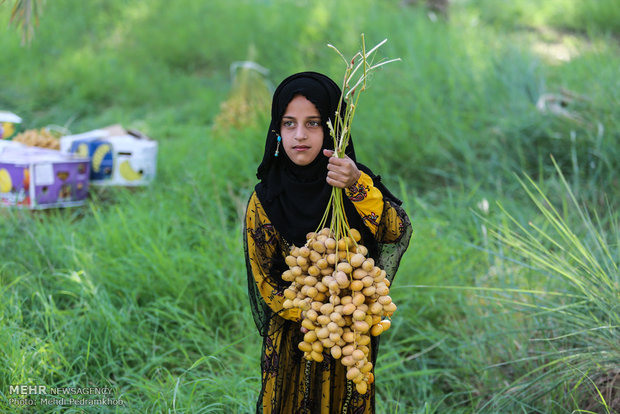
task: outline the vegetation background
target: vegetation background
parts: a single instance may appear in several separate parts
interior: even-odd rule
[[[618,209],[620,190],[620,4],[615,0],[516,0],[456,0],[448,2],[288,0],[93,0],[85,2],[59,0],[44,2],[32,42],[22,46],[20,31],[9,25],[12,1],[0,3],[0,109],[19,113],[26,129],[59,124],[75,134],[115,123],[139,129],[159,141],[158,178],[150,187],[132,191],[120,188],[96,189],[85,207],[44,211],[0,210],[0,412],[89,412],[252,413],[259,387],[259,338],[249,312],[240,224],[263,148],[271,88],[290,73],[316,69],[339,80],[344,70],[341,59],[325,45],[332,43],[349,56],[358,50],[362,32],[370,45],[389,38],[378,54],[403,60],[377,71],[360,103],[353,132],[359,159],[373,167],[405,202],[416,232],[391,291],[398,306],[392,329],[383,335],[376,376],[378,413],[620,413],[620,298]],[[23,407],[10,403],[10,384],[111,387],[126,407]],[[270,70],[266,76],[252,70],[230,70],[235,63],[248,60]]]

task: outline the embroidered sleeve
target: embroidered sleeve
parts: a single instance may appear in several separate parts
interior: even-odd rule
[[[376,234],[378,226],[380,222],[384,207],[383,197],[381,192],[373,184],[372,178],[362,171],[359,180],[345,190],[345,194],[352,202],[367,226],[373,234]]]
[[[380,190],[374,186],[372,178],[364,172],[362,172],[359,180],[351,186],[345,190],[345,194],[352,202],[367,226],[379,241],[386,243],[390,243],[398,240],[403,231],[403,223],[394,207],[388,202],[384,202],[383,196]]]
[[[273,258],[277,255],[282,253],[278,241],[277,232],[268,219],[255,193],[249,202],[246,214],[247,248],[249,262],[255,283],[262,298],[272,311],[286,319],[300,321],[301,313],[299,308],[283,309],[283,303],[285,299],[283,295],[283,290],[270,275],[272,268]]]

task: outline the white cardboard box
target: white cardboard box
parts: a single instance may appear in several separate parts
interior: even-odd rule
[[[150,184],[155,178],[156,172],[158,143],[137,131],[128,130],[117,125],[90,131],[80,134],[61,137],[61,151],[91,157],[91,181],[92,185],[109,186],[142,186]]]

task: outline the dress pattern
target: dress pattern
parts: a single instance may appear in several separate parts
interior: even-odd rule
[[[358,202],[364,200],[368,194],[368,190],[366,186],[362,183],[357,182],[350,186],[347,190],[347,195],[350,200],[354,202]]]
[[[372,212],[369,214],[365,215],[362,217],[363,219],[367,224],[367,225],[378,226],[379,217],[378,217],[376,213]]]
[[[346,368],[327,351],[323,353],[324,359],[321,363],[306,361],[297,346],[303,338],[300,328],[301,312],[296,308],[285,310],[283,306],[284,298],[282,294],[288,283],[281,280],[281,273],[288,268],[283,260],[290,249],[270,221],[254,192],[247,205],[244,233],[244,239],[248,272],[248,291],[254,319],[263,339],[261,362],[261,388],[256,409],[256,413],[301,414],[375,414],[375,383],[369,385],[367,393],[361,396],[346,378]],[[372,179],[363,173],[358,184],[366,189],[366,196],[354,204],[361,217],[374,213],[375,222],[365,221],[366,225],[385,248],[375,260],[387,272],[390,279],[394,276],[398,263],[411,238],[411,227],[408,217],[400,207],[383,200],[381,192],[372,186]],[[375,364],[378,347],[378,338],[373,336],[369,359]]]

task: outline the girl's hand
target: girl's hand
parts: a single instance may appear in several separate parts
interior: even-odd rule
[[[329,158],[327,180],[326,178],[327,183],[335,187],[344,188],[348,188],[360,179],[361,174],[354,161],[347,156],[340,158],[333,156],[335,151],[324,149],[323,154]]]

